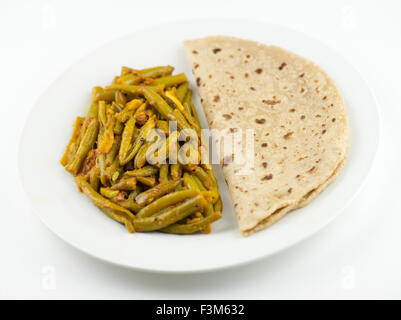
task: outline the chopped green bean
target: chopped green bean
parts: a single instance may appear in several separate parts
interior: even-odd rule
[[[193,198],[188,199],[174,207],[159,214],[148,217],[142,218],[135,218],[134,223],[135,230],[140,232],[149,231],[159,230],[164,228],[172,224],[185,218],[191,214],[200,210],[203,209],[205,204],[202,195],[198,195]]]
[[[135,199],[138,204],[142,206],[146,205],[165,194],[170,192],[174,190],[181,182],[180,180],[176,181],[171,181],[165,182],[153,187],[153,188],[147,190],[138,195]]]

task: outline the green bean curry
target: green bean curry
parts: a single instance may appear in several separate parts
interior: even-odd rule
[[[221,218],[222,202],[219,194],[218,185],[211,166],[207,161],[199,161],[207,152],[207,145],[202,142],[201,126],[192,101],[192,94],[185,74],[172,75],[174,68],[170,66],[161,66],[139,70],[122,66],[120,75],[115,77],[110,86],[103,87],[94,87],[92,91],[92,100],[87,116],[76,118],[72,136],[60,161],[67,171],[73,175],[79,191],[83,193],[102,211],[109,217],[123,224],[130,233],[139,232],[158,231],[177,234],[190,234],[198,232],[210,233],[212,223]],[[186,132],[184,142],[180,138]]]

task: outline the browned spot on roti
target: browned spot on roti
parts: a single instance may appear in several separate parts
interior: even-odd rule
[[[194,54],[198,54],[198,51],[194,50],[191,52]]]
[[[270,180],[274,177],[273,176],[272,174],[269,174],[265,176],[260,180],[265,181]]]
[[[216,54],[222,50],[221,48],[214,48],[213,51],[214,54]]]
[[[289,132],[282,137],[287,140],[290,138],[292,137],[290,136],[292,136],[294,132],[291,131]]]
[[[264,168],[267,168],[267,162],[263,162],[262,165]]]
[[[274,105],[282,102],[280,101],[282,100],[262,100],[263,103],[269,105]]]
[[[313,173],[315,171],[316,167],[314,165],[312,168],[307,171],[307,173]]]
[[[215,102],[219,102],[220,100],[220,96],[218,95],[216,95],[213,100]]]
[[[227,120],[233,119],[231,118],[233,117],[229,114],[223,114],[222,116]]]
[[[279,67],[278,69],[281,70],[287,65],[284,61]]]
[[[263,70],[262,68],[258,68],[254,71],[258,74],[260,74],[264,71]]]
[[[266,143],[262,143],[261,146],[263,147],[267,147],[269,145]]]
[[[255,122],[259,124],[263,124],[267,121],[263,118],[259,119],[255,119]]]

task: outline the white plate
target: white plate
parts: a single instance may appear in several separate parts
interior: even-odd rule
[[[53,232],[75,247],[102,260],[137,269],[161,272],[190,272],[205,271],[238,265],[271,255],[304,239],[319,230],[340,213],[356,194],[368,173],[375,155],[379,138],[379,117],[374,96],[356,70],[340,56],[322,44],[304,35],[280,26],[235,20],[208,20],[204,21],[178,22],[152,27],[112,42],[100,48],[74,65],[49,87],[34,107],[26,123],[21,142],[19,160],[20,174],[24,188],[32,204],[32,209]],[[224,204],[223,219],[213,224],[213,232],[209,235],[176,236],[159,233],[129,234],[124,227],[106,217],[83,195],[78,193],[73,179],[58,162],[72,133],[72,125],[77,115],[84,115],[89,104],[91,88],[96,85],[107,85],[123,65],[139,68],[169,64],[176,67],[176,72],[185,72],[193,82],[190,67],[184,55],[183,40],[217,34],[230,35],[269,44],[275,44],[315,61],[333,78],[344,96],[350,121],[350,143],[348,160],[339,177],[307,207],[294,211],[273,226],[246,238],[239,234],[230,198],[219,167],[217,173]],[[197,109],[206,124],[199,97],[195,95]]]

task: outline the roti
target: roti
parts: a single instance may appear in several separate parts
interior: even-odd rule
[[[223,36],[214,36],[205,38],[185,41],[186,52],[195,76],[201,101],[210,127],[230,134],[242,129],[242,133],[248,129],[254,130],[253,145],[253,167],[244,171],[244,164],[227,161],[227,154],[220,152],[220,161],[235,209],[240,231],[245,236],[268,227],[292,210],[305,206],[317,196],[338,175],[346,159],[348,144],[348,122],[343,98],[333,81],[321,68],[312,62],[293,53],[275,46],[268,46],[252,41]]]

